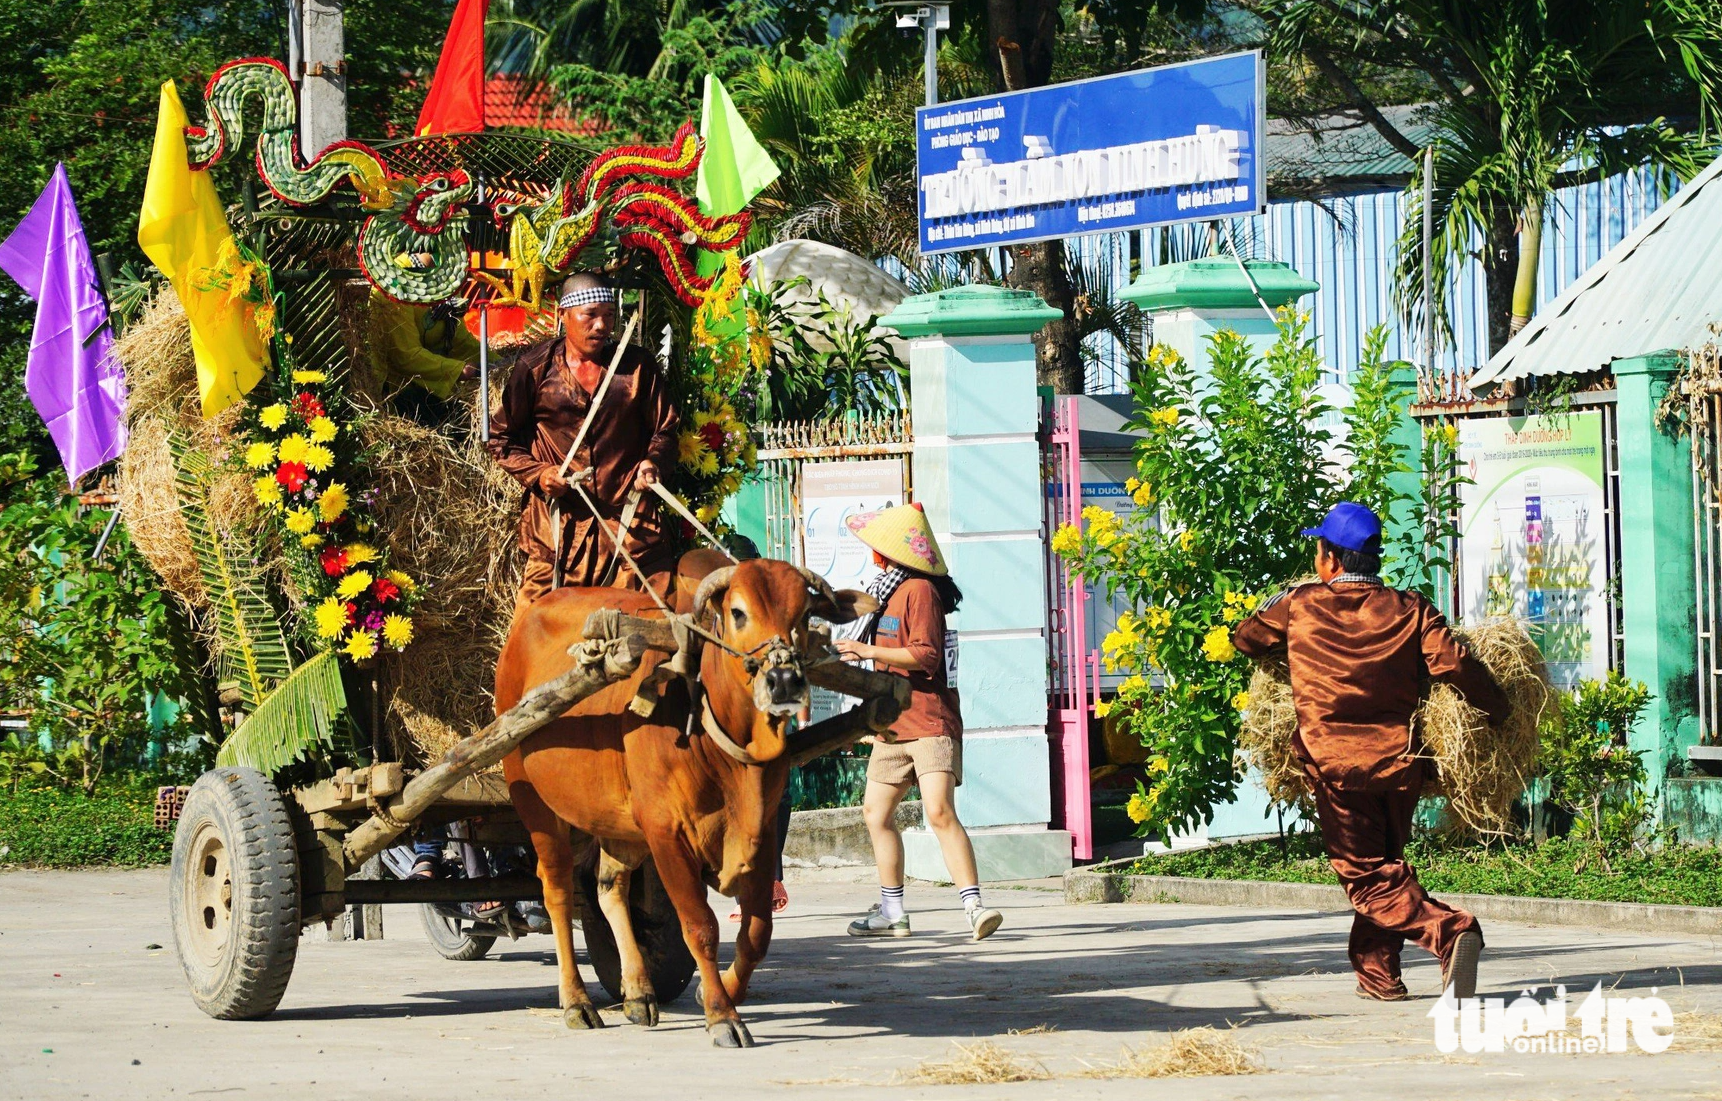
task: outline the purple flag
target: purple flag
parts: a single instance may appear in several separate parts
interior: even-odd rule
[[[112,352],[113,334],[106,326],[108,313],[64,167],[61,163],[29,212],[0,247],[0,265],[39,305],[26,372],[26,391],[54,439],[71,482],[124,451],[127,435],[123,414],[126,390],[122,366]]]

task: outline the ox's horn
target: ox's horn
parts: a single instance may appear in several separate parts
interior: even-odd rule
[[[817,593],[835,607],[838,603],[836,594],[829,582],[822,576],[803,566],[795,566],[796,570]]]
[[[692,614],[697,620],[704,615],[708,602],[716,595],[726,589],[730,585],[735,566],[718,568],[705,577],[697,588],[693,603]]]

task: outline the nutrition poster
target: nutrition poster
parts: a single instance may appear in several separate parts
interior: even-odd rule
[[[1460,471],[1473,483],[1460,487],[1460,622],[1474,623],[1490,616],[1515,614],[1529,621],[1556,683],[1565,686],[1607,673],[1609,621],[1606,597],[1604,457],[1602,417],[1598,411],[1529,417],[1477,419],[1458,422]]]

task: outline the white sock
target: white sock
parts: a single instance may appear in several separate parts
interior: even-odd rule
[[[904,916],[904,886],[899,885],[894,887],[882,886],[880,890],[880,903],[882,916],[889,921],[894,921]]]
[[[960,899],[965,911],[980,908],[981,904],[981,893],[978,885],[959,888]]]

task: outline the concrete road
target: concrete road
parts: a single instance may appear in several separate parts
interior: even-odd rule
[[[1586,991],[1598,980],[1620,993],[1658,991],[1679,1014],[1675,1049],[1661,1055],[1446,1055],[1435,1050],[1428,1013],[1439,975],[1431,959],[1408,950],[1407,982],[1422,998],[1390,1006],[1356,1000],[1344,953],[1348,916],[1174,905],[1066,906],[1052,882],[987,892],[1008,920],[989,942],[969,944],[950,888],[910,886],[917,936],[893,942],[846,939],[842,926],[873,897],[864,875],[850,869],[802,872],[790,885],[792,903],[744,1013],[760,1046],[748,1052],[711,1049],[691,995],[666,1008],[658,1030],[631,1027],[612,1009],[601,1033],[568,1032],[556,1012],[550,939],[529,937],[479,963],[447,963],[432,953],[410,908],[389,908],[384,942],[329,943],[320,929],[305,938],[283,1007],[266,1021],[232,1023],[207,1020],[187,998],[168,928],[164,871],[0,874],[0,1098],[219,1097],[500,1101],[543,1098],[1142,1098],[1457,1098],[1722,1097],[1722,951],[1710,940],[1497,925],[1488,930],[1483,990],[1513,997],[1521,988],[1558,981]],[[1073,1079],[1073,1075],[1197,1025],[1238,1026],[1235,1037],[1263,1054],[1267,1074],[1169,1081]],[[899,1076],[977,1039],[989,1039],[1060,1078],[1006,1085],[905,1085]]]

